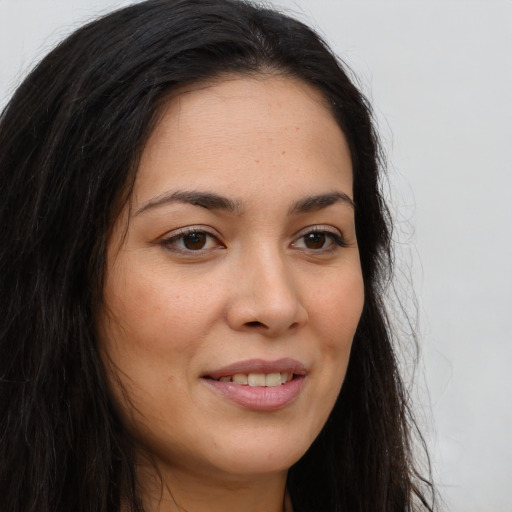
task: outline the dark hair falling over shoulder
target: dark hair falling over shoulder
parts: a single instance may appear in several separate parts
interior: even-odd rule
[[[235,0],[149,0],[117,11],[81,28],[56,47],[26,78],[0,117],[0,304],[0,512],[102,512],[120,510],[122,501],[133,512],[142,510],[131,442],[112,406],[96,344],[95,313],[101,302],[106,243],[112,223],[131,191],[140,154],[166,97],[181,85],[204,81],[224,73],[277,74],[299,78],[321,90],[348,141],[353,162],[356,228],[365,285],[365,307],[354,341],[348,371],[343,388],[327,424],[306,455],[289,470],[288,487],[296,512],[330,511],[359,512],[434,510],[433,485],[416,470],[410,437],[415,425],[397,368],[382,295],[391,271],[390,220],[379,190],[379,147],[367,102],[350,81],[342,65],[313,31],[299,22],[268,9]]]

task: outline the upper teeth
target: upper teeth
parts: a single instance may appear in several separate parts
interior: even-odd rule
[[[293,377],[293,373],[283,372],[278,373],[271,373],[267,374],[261,373],[237,374],[221,377],[219,380],[223,382],[233,382],[237,384],[248,385],[254,387],[258,386],[275,387],[290,381]]]

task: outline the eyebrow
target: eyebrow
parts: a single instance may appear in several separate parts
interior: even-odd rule
[[[337,203],[348,204],[353,210],[355,207],[353,200],[346,194],[342,192],[333,192],[331,193],[309,196],[302,199],[295,203],[290,210],[289,214],[299,214],[317,211]]]
[[[177,202],[189,204],[211,210],[222,210],[237,214],[242,213],[242,207],[240,202],[211,192],[187,191],[175,191],[170,193],[166,193],[151,200],[136,211],[135,215],[139,215],[149,210],[165,205]],[[334,192],[330,193],[308,196],[297,201],[289,210],[289,215],[306,213],[320,210],[337,203],[341,203],[349,205],[354,210],[354,202],[348,195],[342,192]]]
[[[234,213],[241,213],[241,206],[239,202],[233,200],[214,193],[193,191],[175,191],[175,192],[164,194],[153,199],[136,211],[136,216],[151,209],[164,205],[175,203],[175,202],[186,203],[212,210],[223,210]]]

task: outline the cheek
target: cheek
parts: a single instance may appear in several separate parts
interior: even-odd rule
[[[120,274],[113,271],[105,287],[104,297],[107,304],[105,338],[111,344],[117,344],[121,341],[126,352],[129,344],[133,350],[150,353],[157,359],[163,353],[171,351],[175,353],[186,352],[192,348],[191,340],[197,338],[203,324],[207,324],[209,311],[216,307],[207,285],[200,288],[181,283],[179,277],[155,269],[145,274],[134,272]],[[129,268],[138,268],[134,265],[124,265]]]
[[[364,290],[362,276],[357,272],[336,281],[341,285],[327,287],[310,296],[310,327],[318,340],[319,359],[315,369],[316,380],[315,396],[310,402],[316,404],[315,414],[310,415],[310,436],[313,440],[322,429],[332,410],[344,381],[350,356],[353,338],[361,315],[364,302]]]
[[[169,410],[168,400],[186,393],[187,387],[194,379],[197,360],[203,341],[211,330],[221,308],[221,300],[216,300],[211,286],[203,279],[200,286],[195,286],[182,278],[154,265],[147,265],[148,272],[132,271],[138,267],[136,263],[125,260],[119,271],[115,266],[108,275],[104,290],[105,309],[99,319],[100,344],[103,360],[108,373],[116,400],[124,409],[129,407],[125,395],[142,411],[150,403],[156,403],[155,409]],[[166,390],[172,389],[174,393],[161,393]],[[122,393],[120,384],[127,393]]]
[[[192,348],[179,324],[185,318],[171,305],[180,301],[172,292],[163,293],[161,287],[152,285],[133,274],[128,277],[124,276],[111,277],[105,287],[104,298],[108,308],[101,316],[99,323],[101,353],[109,381],[112,394],[118,410],[125,423],[137,437],[143,436],[138,429],[146,429],[146,425],[160,422],[162,412],[174,406],[167,393],[162,393],[162,389],[173,389],[173,397],[180,396],[184,393],[185,375],[180,374],[180,369],[187,366],[183,363],[191,358]]]
[[[319,387],[316,399],[320,411],[314,426],[313,433],[322,428],[333,407],[344,381],[350,356],[353,338],[362,312],[364,301],[364,288],[361,274],[355,265],[355,271],[343,273],[343,278],[335,279],[339,286],[327,286],[317,290],[316,295],[311,296],[310,309],[310,316],[311,326],[318,336],[321,362],[317,369],[319,373]]]
[[[310,318],[315,325],[323,334],[321,338],[324,343],[324,349],[334,357],[343,357],[349,353],[354,335],[361,315],[364,303],[364,287],[361,272],[353,271],[339,280],[339,286],[330,286],[317,292],[317,296],[313,297],[310,307]]]

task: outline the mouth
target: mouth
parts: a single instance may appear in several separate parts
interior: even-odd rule
[[[274,387],[283,385],[292,380],[295,376],[295,374],[291,372],[259,373],[252,372],[254,373],[237,373],[233,375],[226,375],[214,380],[221,382],[232,382],[239,385],[245,385],[253,387]]]
[[[297,399],[301,392],[308,372],[304,364],[292,359],[282,359],[276,361],[250,360],[236,363],[221,369],[206,373],[202,378],[209,388],[224,398],[244,408],[260,411],[270,411],[286,407]]]
[[[231,382],[241,385],[246,385],[254,387],[258,386],[273,387],[286,384],[295,378],[305,376],[308,372],[306,366],[302,363],[294,359],[288,358],[283,358],[275,361],[269,361],[261,359],[254,359],[237,362],[222,368],[207,372],[203,376],[203,378],[215,380],[221,382]]]

